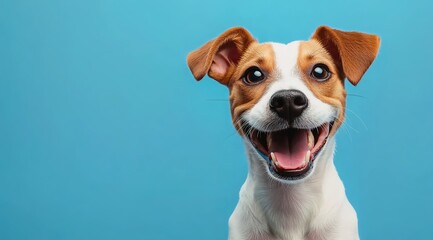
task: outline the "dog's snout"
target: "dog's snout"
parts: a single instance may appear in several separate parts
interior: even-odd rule
[[[274,112],[279,116],[289,121],[289,122],[293,121],[296,117],[300,116],[304,110],[308,107],[308,100],[304,93],[300,91],[296,90],[282,90],[273,94],[271,98],[269,103],[270,109]]]

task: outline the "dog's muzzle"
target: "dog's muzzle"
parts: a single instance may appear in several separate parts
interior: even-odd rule
[[[292,123],[301,116],[304,111],[308,106],[308,99],[302,91],[294,90],[280,90],[272,95],[269,102],[269,109],[282,120],[287,122],[289,127],[283,129],[264,131],[256,129],[246,122],[242,124],[244,133],[257,151],[267,162],[270,171],[273,176],[280,179],[289,180],[295,180],[303,178],[313,169],[313,162],[326,143],[328,136],[333,125],[333,122],[327,122],[313,128],[308,129],[294,128]]]

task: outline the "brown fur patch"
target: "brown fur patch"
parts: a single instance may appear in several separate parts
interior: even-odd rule
[[[302,43],[300,46],[300,53],[298,57],[298,66],[307,85],[317,97],[322,101],[338,108],[340,111],[333,128],[330,134],[335,134],[336,130],[340,127],[344,119],[346,102],[346,92],[344,88],[344,79],[347,78],[353,85],[357,85],[377,55],[380,45],[380,38],[375,35],[357,32],[347,32],[334,29],[325,26],[321,26],[315,32],[310,40]],[[323,82],[319,82],[315,80],[310,76],[311,68],[318,63],[322,63],[328,66],[332,74],[331,78]]]
[[[335,122],[330,134],[333,135],[342,123],[344,119],[346,99],[346,92],[344,88],[344,79],[339,72],[338,67],[334,62],[332,57],[317,40],[313,39],[312,40],[301,42],[299,49],[298,64],[299,71],[303,79],[307,86],[317,98],[326,103],[338,108],[340,113]],[[314,79],[309,75],[314,65],[319,64],[319,63],[324,64],[328,67],[331,73],[330,79],[320,82]]]
[[[380,38],[375,35],[358,32],[348,32],[342,31],[325,26],[317,28],[311,39],[317,39],[332,57],[344,76],[354,85],[358,84],[362,77],[376,57],[378,53],[380,45]]]
[[[247,50],[242,57],[236,70],[232,76],[229,83],[231,111],[233,123],[236,129],[242,134],[240,123],[239,121],[241,114],[252,108],[259,100],[266,91],[269,84],[276,78],[274,77],[276,65],[275,60],[275,55],[272,47],[270,44],[266,44],[253,43]],[[256,85],[247,85],[242,79],[243,76],[246,70],[254,66],[260,68],[267,78],[264,81]]]

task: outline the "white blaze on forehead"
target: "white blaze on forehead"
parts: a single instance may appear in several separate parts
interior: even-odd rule
[[[287,45],[279,43],[271,43],[274,51],[275,57],[275,61],[277,65],[277,71],[282,75],[279,79],[283,78],[288,79],[294,79],[298,77],[297,63],[299,51],[300,41],[295,41],[287,44]],[[287,82],[288,87],[294,83],[291,81],[287,81]]]
[[[276,69],[278,76],[275,83],[271,84],[268,93],[273,93],[279,90],[288,90],[293,89],[298,90],[304,93],[310,100],[310,96],[307,95],[309,94],[313,95],[303,81],[301,76],[297,65],[300,45],[300,41],[295,41],[286,45],[279,43],[272,43],[275,55]]]
[[[301,41],[295,41],[287,44],[275,43],[269,43],[272,47],[274,51],[276,67],[274,73],[273,71],[275,81],[269,85],[265,93],[260,99],[254,107],[253,107],[244,114],[244,119],[248,121],[250,125],[261,130],[266,130],[265,128],[275,121],[276,117],[269,109],[269,101],[274,93],[281,90],[298,90],[305,94],[308,100],[308,107],[299,118],[299,119],[294,122],[295,127],[304,128],[312,128],[317,127],[324,123],[334,120],[337,113],[336,108],[319,100],[307,86],[304,82],[298,68],[299,46],[300,48]]]

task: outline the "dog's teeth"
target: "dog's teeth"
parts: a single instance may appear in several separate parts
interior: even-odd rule
[[[272,151],[270,155],[273,162],[277,162],[276,159],[275,155]]]
[[[280,165],[276,158],[275,154],[272,152],[271,151],[270,157],[271,155],[272,163],[275,167],[280,168]]]
[[[314,147],[314,136],[311,130],[308,130],[308,148],[311,149]]]
[[[304,163],[304,165],[307,165],[310,160],[311,155],[311,151],[309,150],[308,150],[305,156]]]

